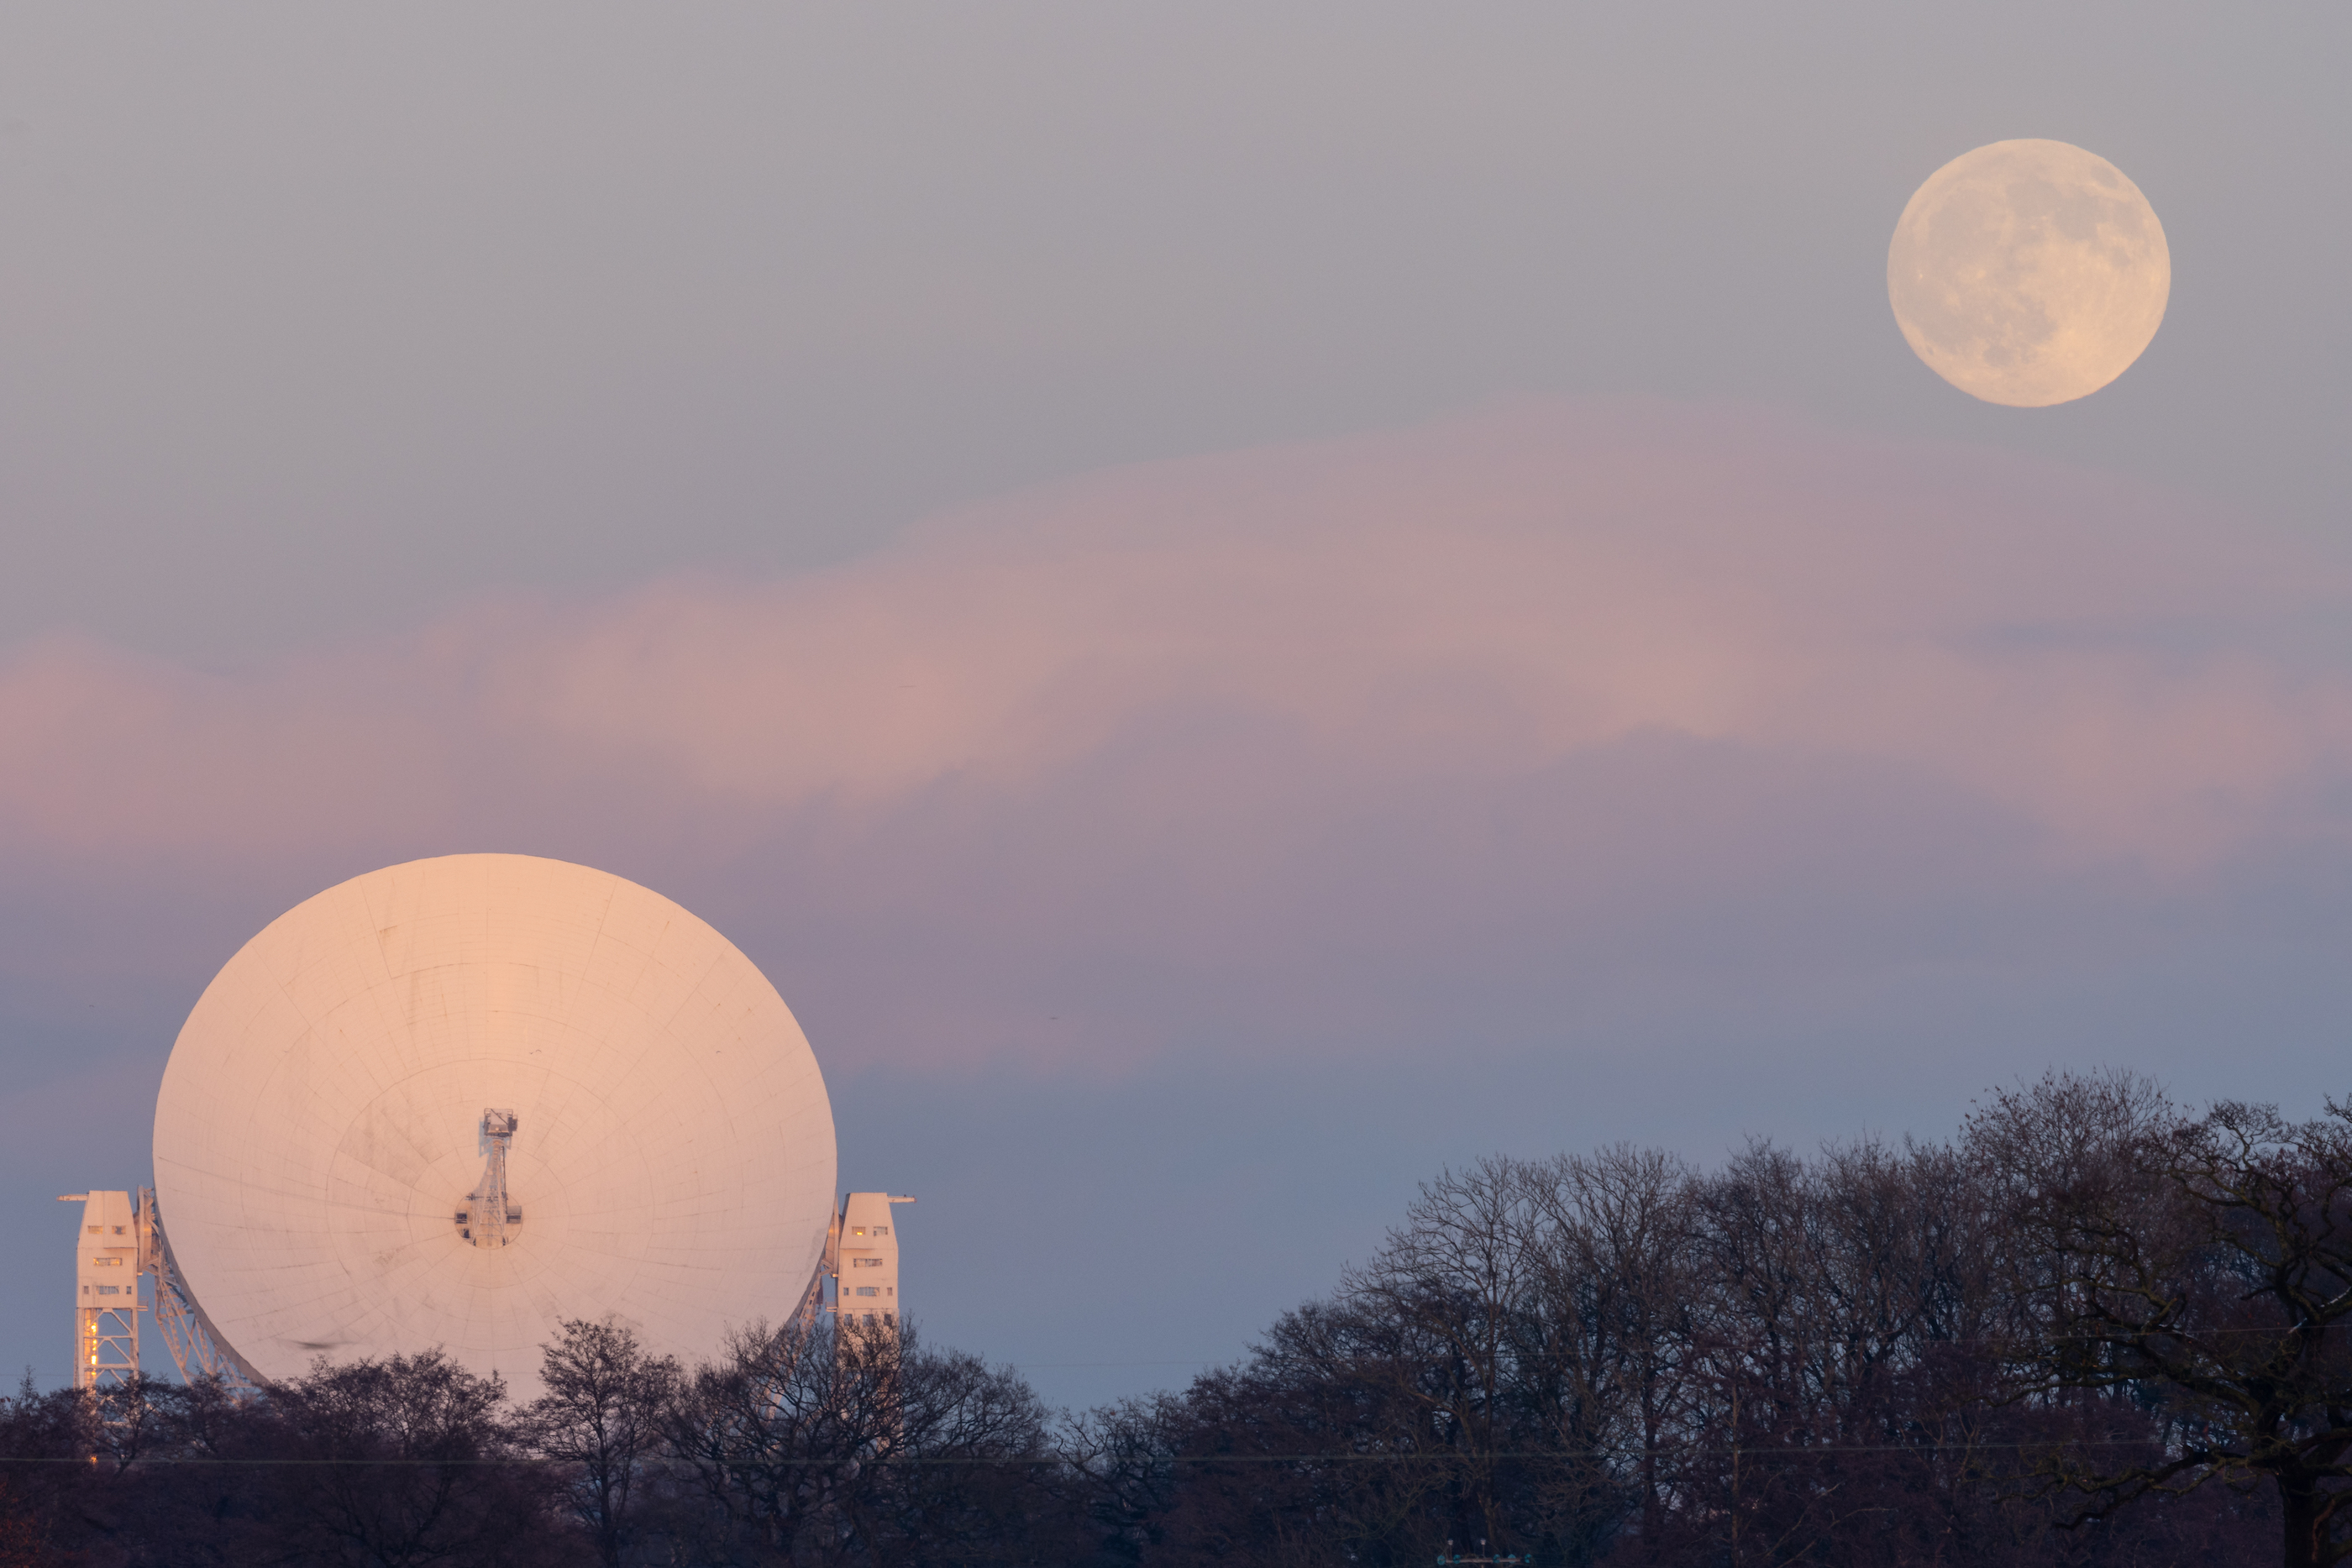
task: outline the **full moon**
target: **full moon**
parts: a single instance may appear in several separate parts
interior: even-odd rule
[[[2040,408],[2082,398],[2110,383],[2137,360],[2158,331],[2169,297],[2169,255],[2162,226],[2138,187],[2107,161],[2074,145],[2047,140],[2016,140],[1979,147],[1939,168],[1910,198],[1895,228],[1888,256],[1888,290],[1896,322],[1918,357],[1951,384],[1988,402]]]

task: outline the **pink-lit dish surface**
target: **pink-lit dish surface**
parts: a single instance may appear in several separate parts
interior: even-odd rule
[[[818,1268],[833,1201],[836,1154],[829,1099],[808,1040],[772,984],[726,937],[673,902],[622,878],[565,862],[477,853],[419,861],[369,873],[315,895],[271,923],[226,964],[198,1000],[171,1052],[157,1105],[154,1154],[159,1206],[183,1275],[218,1330],[266,1377],[299,1375],[311,1362],[443,1348],[474,1371],[502,1375],[520,1398],[537,1392],[540,1348],[564,1318],[619,1316],[661,1353],[709,1354],[728,1328],[791,1312]],[[503,1247],[477,1247],[452,1222],[484,1172],[483,1114],[489,1107],[514,1112],[508,1191],[520,1219]]]

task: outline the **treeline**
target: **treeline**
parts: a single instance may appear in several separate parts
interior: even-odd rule
[[[1056,1418],[1013,1372],[850,1322],[751,1330],[694,1368],[650,1356],[615,1323],[574,1322],[547,1351],[545,1396],[524,1407],[438,1354],[327,1367],[241,1404],[214,1388],[149,1384],[105,1401],[28,1389],[0,1411],[0,1563],[1138,1564],[1427,1565],[1444,1553],[1520,1554],[1540,1563],[1636,1565],[2326,1564],[2352,1552],[2352,1107],[2299,1124],[2242,1104],[2187,1113],[2131,1076],[2060,1077],[1989,1101],[1948,1144],[1853,1144],[1806,1157],[1759,1144],[1709,1171],[1650,1150],[1481,1164],[1431,1181],[1381,1249],[1322,1300],[1282,1316],[1245,1360],[1169,1394]]]
[[[503,1386],[435,1353],[332,1365],[240,1400],[212,1381],[188,1385],[151,1381],[101,1396],[26,1388],[0,1413],[0,1565],[329,1564],[391,1568],[422,1565],[1077,1563],[1091,1552],[1045,1407],[1017,1375],[862,1323],[823,1321],[739,1333],[712,1362],[689,1371],[646,1353],[628,1330],[610,1322],[570,1322],[545,1354],[546,1395],[510,1408]]]

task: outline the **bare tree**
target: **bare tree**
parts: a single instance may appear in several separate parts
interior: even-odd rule
[[[1346,1302],[1311,1303],[1279,1319],[1243,1365],[1205,1374],[1182,1393],[1096,1415],[1099,1426],[1143,1431],[1124,1443],[1130,1500],[1150,1501],[1150,1465],[1164,1462],[1170,1483],[1164,1512],[1150,1523],[1150,1563],[1184,1564],[1251,1561],[1304,1567],[1426,1563],[1452,1537],[1462,1495],[1459,1452],[1444,1433],[1430,1396],[1450,1375],[1442,1349],[1420,1336],[1413,1325]]]
[[[895,1431],[899,1352],[897,1337],[859,1321],[794,1320],[780,1330],[758,1322],[730,1334],[719,1359],[698,1365],[684,1379],[663,1417],[668,1451],[695,1476],[705,1496],[738,1534],[782,1562],[819,1563],[852,1560],[856,1553],[855,1487],[866,1466]]]
[[[589,1534],[605,1568],[618,1568],[632,1536],[644,1469],[662,1448],[662,1415],[676,1395],[681,1374],[674,1358],[648,1355],[633,1331],[609,1316],[602,1321],[563,1320],[555,1341],[542,1346],[544,1394],[520,1414],[517,1433],[530,1449],[562,1467],[562,1500]]]
[[[520,1564],[546,1560],[563,1544],[550,1533],[545,1484],[539,1469],[518,1452],[502,1422],[505,1391],[501,1381],[471,1374],[437,1349],[407,1355],[331,1364],[320,1360],[304,1378],[268,1388],[263,1400],[236,1417],[235,1447],[219,1457],[238,1460],[234,1471],[253,1477],[251,1495],[241,1501],[264,1526],[249,1538],[250,1557],[359,1568],[424,1568],[468,1563]]]
[[[2352,1557],[2352,1532],[2345,1529],[2352,1459],[2352,1103],[2331,1102],[2322,1118],[2291,1124],[2271,1108],[2222,1103],[2200,1117],[2179,1113],[2147,1082],[2127,1075],[2051,1076],[2030,1089],[1999,1095],[1969,1124],[1969,1145],[2015,1228],[2008,1257],[2018,1315],[2011,1334],[2012,1395],[2056,1403],[2084,1393],[2118,1395],[2159,1418],[2157,1442],[2108,1435],[2048,1449],[2039,1469],[2052,1486],[2085,1498],[2078,1521],[2104,1521],[2133,1502],[2212,1486],[2269,1482],[2278,1497],[2287,1568],[2315,1568]]]
[[[15,1397],[0,1400],[0,1563],[28,1567],[51,1561],[70,1544],[71,1517],[87,1507],[94,1467],[81,1464],[96,1448],[96,1406],[84,1391],[67,1389],[44,1392],[35,1385],[29,1367]]]
[[[1018,1375],[960,1353],[931,1351],[904,1320],[895,1325],[845,1318],[792,1322],[780,1332],[759,1325],[730,1338],[724,1355],[683,1379],[664,1416],[669,1451],[693,1476],[737,1539],[781,1561],[798,1563],[980,1563],[1069,1560],[1076,1552],[1083,1502],[1064,1484],[1045,1408]]]
[[[1686,1531],[1702,1521],[1717,1548],[1739,1562],[1870,1560],[1881,1553],[1932,1559],[1958,1548],[1995,1501],[1982,1484],[1981,1372],[1975,1347],[1995,1297],[1979,1255],[1985,1226],[1964,1166],[1945,1147],[1863,1141],[1803,1159],[1769,1145],[1752,1145],[1701,1186],[1697,1258],[1703,1278],[1704,1419],[1691,1463],[1706,1476],[1705,1498],[1694,1490],[1678,1521]]]
[[[1165,1391],[1066,1417],[1056,1444],[1079,1499],[1079,1511],[1091,1527],[1106,1563],[1135,1563],[1152,1554],[1166,1540],[1166,1520],[1179,1491],[1176,1444],[1184,1426],[1185,1396]]]
[[[1693,1428],[1699,1367],[1696,1339],[1704,1293],[1695,1267],[1694,1174],[1667,1153],[1618,1145],[1589,1157],[1567,1155],[1520,1169],[1533,1217],[1537,1291],[1520,1363],[1534,1422],[1532,1440],[1560,1457],[1536,1472],[1544,1481],[1536,1530],[1558,1538],[1562,1562],[1582,1564],[1607,1551],[1630,1514],[1640,1539],[1657,1542],[1687,1482],[1680,1460]]]
[[[1517,1451],[1520,1361],[1543,1281],[1543,1242],[1548,1218],[1523,1166],[1514,1160],[1490,1158],[1427,1181],[1377,1256],[1343,1275],[1340,1296],[1349,1308],[1390,1322],[1427,1347],[1418,1357],[1391,1359],[1399,1387],[1423,1406],[1430,1453],[1445,1455],[1447,1534],[1459,1541],[1488,1541],[1498,1550],[1512,1538],[1501,1501],[1497,1456]]]
[[[1245,1562],[1299,1567],[1424,1563],[1451,1539],[1554,1564],[1635,1563],[1830,1568],[1984,1563],[2116,1568],[2238,1562],[2265,1509],[2222,1487],[2072,1535],[2049,1529],[2066,1511],[2021,1493],[2020,1456],[2116,1438],[2149,1445],[2161,1426],[2124,1390],[2073,1390],[2067,1406],[1994,1400],[2016,1320],[2008,1259],[2026,1255],[1978,1163],[1949,1145],[1862,1141],[1808,1157],[1759,1144],[1706,1176],[1660,1152],[1621,1148],[1543,1161],[1488,1160],[1433,1180],[1373,1260],[1348,1272],[1336,1297],[1284,1314],[1242,1364],[1198,1376],[1187,1390],[1093,1413],[1069,1445],[1118,1558],[1156,1565]]]

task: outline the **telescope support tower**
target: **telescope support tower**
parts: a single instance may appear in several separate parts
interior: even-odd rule
[[[898,1245],[891,1206],[916,1202],[914,1197],[875,1192],[845,1194],[830,1227],[819,1285],[820,1292],[825,1279],[833,1283],[833,1301],[825,1309],[842,1316],[896,1329],[905,1310],[899,1296]]]
[[[131,1385],[141,1371],[141,1316],[150,1312],[183,1381],[216,1376],[235,1394],[250,1394],[260,1381],[250,1366],[223,1342],[184,1285],[171,1252],[152,1188],[61,1195],[60,1201],[83,1203],[82,1225],[77,1235],[74,1387],[104,1393]]]

